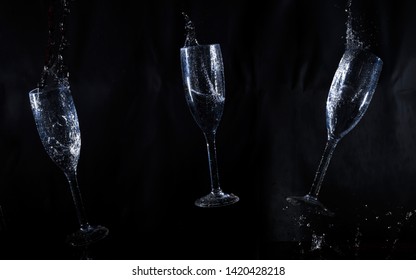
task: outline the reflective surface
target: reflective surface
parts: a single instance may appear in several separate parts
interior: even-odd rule
[[[232,194],[227,194],[222,191],[220,187],[216,154],[215,137],[217,129],[223,113],[225,98],[225,90],[224,71],[221,51],[219,45],[216,44],[212,45],[199,45],[182,48],[180,53],[181,57],[182,74],[185,90],[186,101],[195,120],[203,132],[207,143],[208,158],[211,182],[211,193],[197,200],[195,204],[201,207],[217,207],[229,205],[236,202],[240,199]]]
[[[326,104],[326,122],[327,126],[328,140],[311,188],[309,194],[302,196],[296,196],[288,197],[287,201],[294,205],[304,204],[313,208],[316,213],[331,216],[335,214],[321,203],[318,199],[319,192],[333,153],[337,145],[339,140],[354,128],[367,110],[374,92],[376,88],[383,64],[380,58],[368,51],[360,49],[347,49],[342,57],[337,70],[334,76],[329,92]]]
[[[83,246],[102,239],[107,236],[109,230],[101,226],[91,226],[88,222],[77,181],[77,167],[81,146],[81,139],[78,118],[72,96],[68,85],[65,83],[53,88],[47,87],[43,90],[35,89],[29,93],[30,102],[37,129],[42,143],[48,155],[62,170],[65,174],[68,180],[73,198],[80,226],[80,230],[69,237],[67,241],[74,246]]]

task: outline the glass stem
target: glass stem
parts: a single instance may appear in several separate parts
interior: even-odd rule
[[[316,173],[315,176],[309,195],[314,196],[312,197],[317,197],[321,188],[322,183],[329,165],[331,159],[334,151],[339,140],[340,139],[328,138],[321,160]]]
[[[75,205],[77,216],[81,229],[85,229],[89,226],[82,199],[81,193],[79,189],[77,178],[77,174],[75,170],[65,173],[65,174],[68,180],[73,199]]]
[[[210,132],[212,133],[204,133],[207,145],[208,159],[210,175],[211,185],[211,191],[215,194],[223,193],[220,187],[218,171],[216,152],[215,137],[215,132]]]

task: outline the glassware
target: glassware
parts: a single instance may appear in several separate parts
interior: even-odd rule
[[[58,86],[49,87],[42,89],[37,88],[29,92],[30,103],[37,128],[41,141],[48,155],[65,174],[69,184],[75,206],[78,219],[80,226],[80,230],[72,234],[68,239],[69,243],[74,246],[85,246],[91,243],[102,239],[108,235],[108,229],[102,226],[93,226],[88,223],[82,199],[77,180],[77,167],[81,146],[81,138],[77,114],[73,100],[70,91],[69,85],[56,85]]]
[[[334,214],[318,200],[318,197],[324,177],[330,162],[332,156],[338,142],[342,138],[356,126],[366,111],[369,105],[377,85],[382,68],[383,63],[381,59],[370,52],[362,49],[347,49],[342,57],[332,82],[326,104],[326,123],[328,140],[311,188],[309,193],[304,196],[292,196],[287,198],[287,201],[295,205],[303,203],[313,207],[317,213],[333,216]]]
[[[225,97],[225,89],[224,70],[221,50],[218,44],[210,45],[198,45],[181,48],[180,53],[181,58],[182,74],[185,90],[186,101],[195,120],[201,129],[205,137],[207,146],[209,167],[211,183],[211,192],[205,196],[196,200],[195,205],[202,207],[217,207],[229,205],[238,202],[239,198],[233,194],[224,193],[220,187],[216,155],[215,139],[216,131],[223,113]]]

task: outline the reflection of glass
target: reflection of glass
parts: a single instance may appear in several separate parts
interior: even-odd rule
[[[206,140],[208,153],[208,158],[211,182],[211,193],[197,200],[195,204],[201,207],[217,207],[229,205],[237,202],[239,198],[232,194],[226,194],[221,190],[219,181],[216,154],[215,139],[216,131],[223,113],[225,97],[225,88],[224,71],[221,50],[218,44],[212,45],[198,45],[182,48],[180,53],[181,57],[182,73],[186,95],[187,103],[195,120],[203,132]]]
[[[34,89],[29,94],[32,111],[40,138],[47,153],[50,157],[62,170],[65,174],[68,180],[72,194],[80,226],[80,230],[76,232],[69,237],[70,244],[76,246],[83,246],[106,237],[108,233],[108,229],[101,226],[92,226],[88,223],[77,181],[77,174],[76,170],[80,154],[81,142],[81,138],[78,120],[76,111],[69,87],[64,85],[44,90]]]
[[[301,197],[297,196],[288,197],[287,201],[293,204],[306,203],[310,206],[314,207],[317,212],[331,216],[335,215],[318,200],[319,191],[331,158],[338,141],[354,128],[367,110],[376,87],[382,67],[382,60],[368,51],[356,49],[350,49],[345,51],[333,79],[326,104],[326,117],[328,140],[310,191],[307,195]]]

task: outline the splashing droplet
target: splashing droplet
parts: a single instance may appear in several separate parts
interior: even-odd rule
[[[311,251],[319,250],[323,248],[322,247],[324,243],[325,237],[325,233],[321,234],[323,235],[318,235],[314,233],[312,235]]]
[[[64,56],[63,54],[68,44],[66,37],[66,19],[70,12],[69,4],[69,0],[62,0],[60,1],[50,1],[48,12],[48,44],[46,49],[45,62],[40,81],[38,85],[39,89],[43,89],[46,87],[57,88],[55,87],[64,88],[69,88],[69,72],[64,62]]]
[[[190,19],[188,15],[184,12],[182,12],[182,14],[184,17],[185,23],[185,27],[186,37],[184,47],[188,47],[200,45],[199,44],[197,40],[196,37],[195,27],[193,23]]]
[[[355,256],[357,256],[359,255],[359,251],[361,243],[361,240],[362,234],[360,230],[360,227],[357,227],[353,245],[354,251]]]
[[[346,49],[367,49],[368,47],[369,46],[365,47],[364,44],[360,38],[358,32],[354,29],[353,25],[355,24],[355,21],[352,15],[352,11],[351,8],[352,4],[352,0],[348,0],[347,2],[347,6],[345,10],[347,14],[346,31],[346,35],[345,40],[346,38],[346,44],[345,42]],[[364,206],[367,207],[367,205]]]
[[[297,223],[299,227],[301,227],[305,225],[306,217],[303,215],[302,215],[294,221],[298,222]]]

